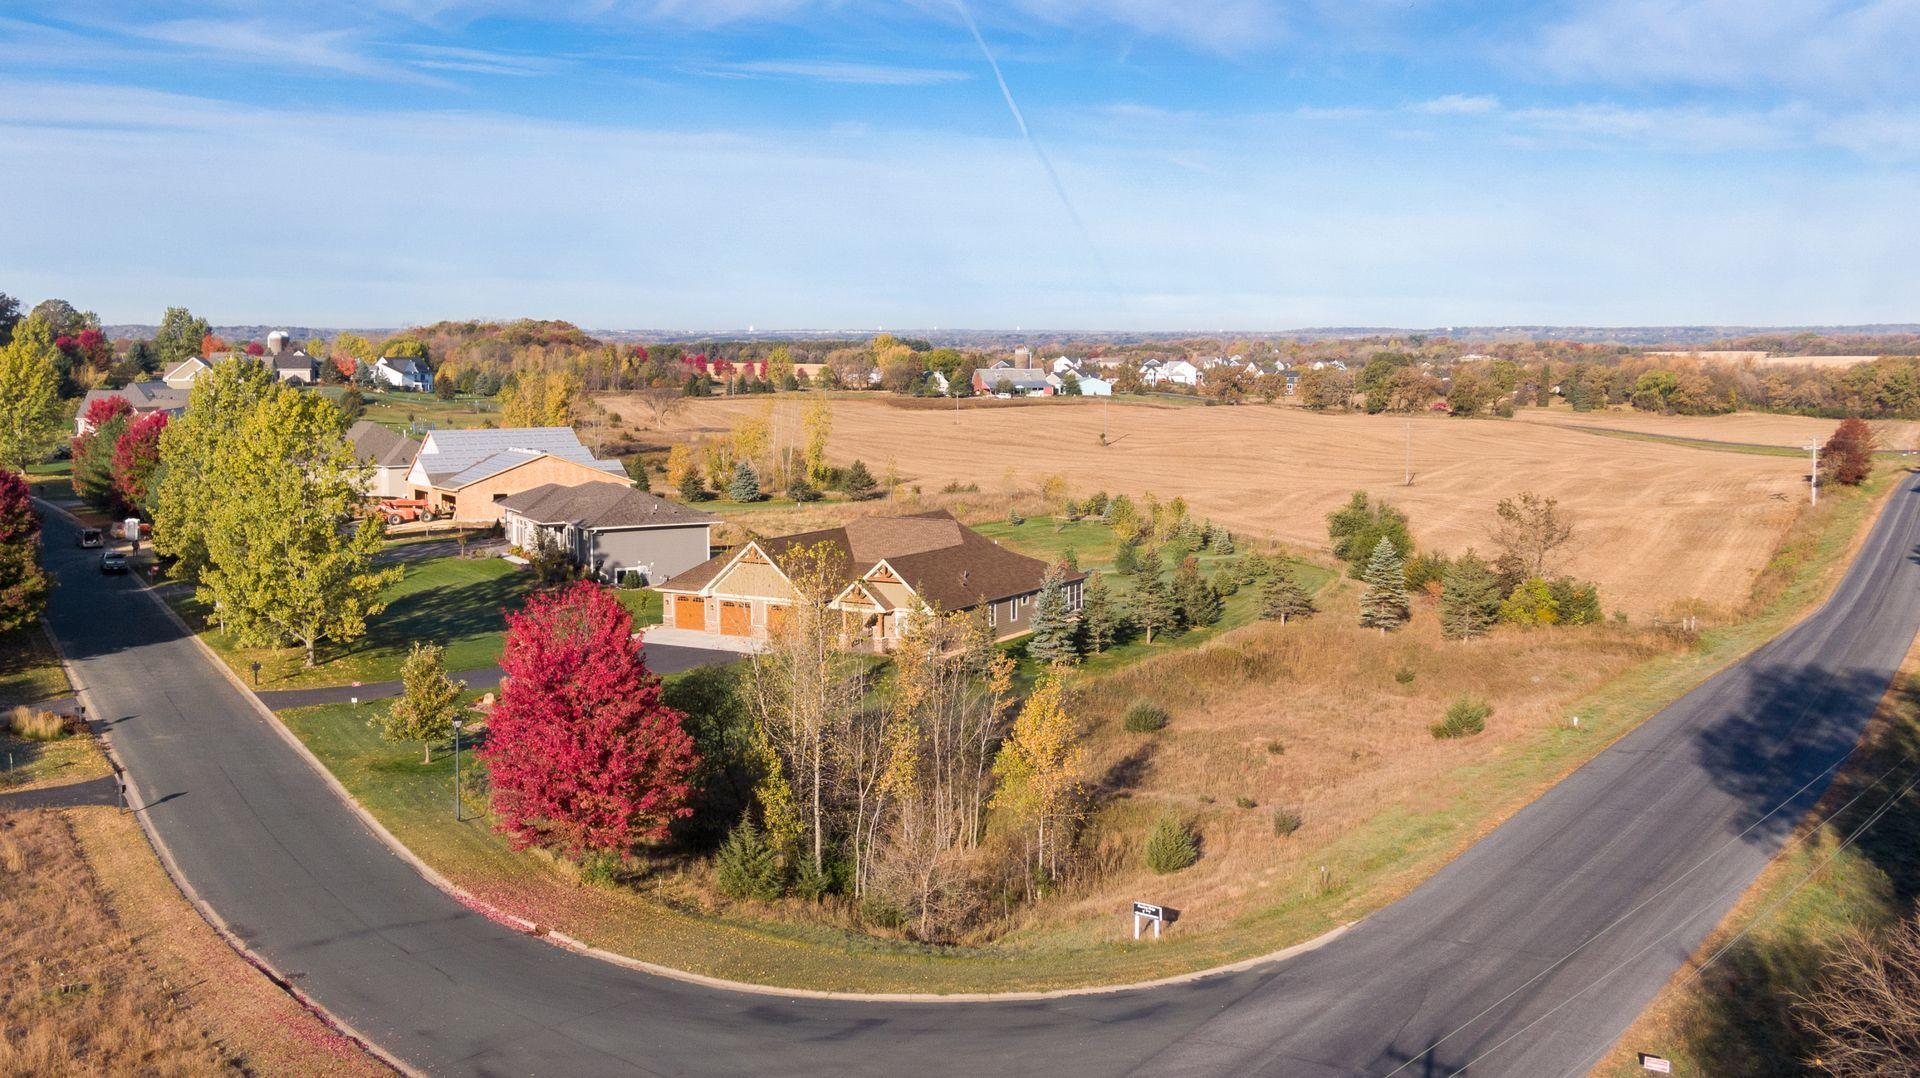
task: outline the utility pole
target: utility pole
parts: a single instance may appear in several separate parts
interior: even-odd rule
[[[1818,489],[1819,443],[1811,441],[1802,447],[1809,451],[1810,457],[1809,491],[1810,495],[1810,506],[1817,506],[1818,496]]]
[[[1404,477],[1404,485],[1412,485],[1411,462],[1412,430],[1411,418],[1406,421],[1406,443]]]

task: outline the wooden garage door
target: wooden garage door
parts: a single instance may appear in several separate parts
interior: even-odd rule
[[[705,631],[705,601],[699,597],[679,596],[674,599],[674,614],[672,623],[675,628],[699,631]]]
[[[720,605],[719,616],[720,632],[724,635],[745,636],[750,634],[750,605],[744,602],[722,600]]]
[[[784,605],[768,604],[767,609],[767,626],[769,633],[776,633],[788,622],[789,608]]]

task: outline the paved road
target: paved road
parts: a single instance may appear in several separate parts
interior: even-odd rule
[[[61,580],[49,614],[187,878],[249,943],[293,975],[302,988],[392,1052],[423,1069],[445,1074],[588,1074],[1017,1075],[1410,1074],[1552,1075],[1578,1072],[1613,1040],[1754,877],[1849,749],[1920,624],[1920,492],[1909,483],[1894,498],[1833,600],[1811,619],[1668,708],[1512,819],[1408,897],[1319,950],[1276,966],[1150,991],[1011,1004],[882,1005],[737,994],[654,978],[567,953],[487,922],[430,887],[370,835],[225,679],[124,578],[102,579],[52,522],[47,557]]]
[[[256,694],[268,707],[276,711],[299,707],[383,699],[399,695],[403,686],[399,680],[304,689],[266,690]],[[665,644],[649,644],[643,649],[648,667],[657,674],[672,674],[703,666],[722,665],[740,660],[742,656],[738,652]],[[498,686],[504,674],[498,665],[457,672],[450,675],[455,681],[464,681],[471,690],[489,690]]]

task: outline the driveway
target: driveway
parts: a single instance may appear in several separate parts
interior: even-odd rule
[[[272,724],[127,578],[101,578],[70,545],[65,522],[48,521],[47,563],[60,581],[47,618],[133,778],[136,798],[190,885],[249,945],[358,1031],[419,1070],[442,1074],[1023,1075],[1442,1075],[1549,1076],[1582,1073],[1633,1019],[1759,872],[1850,751],[1920,625],[1920,492],[1906,479],[1832,599],[1812,617],[1662,711],[1490,834],[1413,893],[1316,951],[1273,965],[1159,989],[1006,1003],[888,1004],[736,992],[643,973],[567,952],[485,919],[433,887],[371,834]]]

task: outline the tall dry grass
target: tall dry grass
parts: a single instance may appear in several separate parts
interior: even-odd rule
[[[150,968],[105,903],[68,823],[54,811],[0,813],[0,972],[0,1076],[132,1074],[167,1076],[239,1071],[202,1029],[184,1016],[177,986],[168,983]]]
[[[71,733],[71,724],[66,717],[53,712],[37,710],[24,706],[14,706],[5,715],[6,729],[12,734],[25,740],[42,742],[58,740]]]

